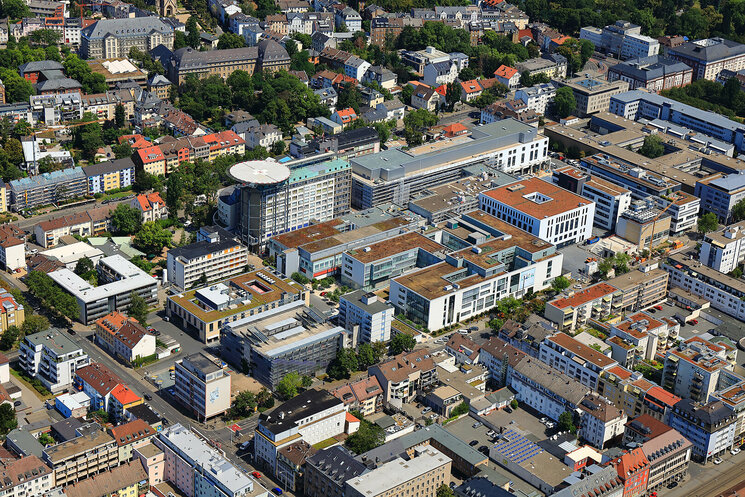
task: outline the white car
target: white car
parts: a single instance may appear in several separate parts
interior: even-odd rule
[[[548,418],[546,417],[542,417],[540,420],[541,423],[545,424],[548,420]]]
[[[715,457],[712,462],[714,463],[712,464],[718,465],[722,463],[723,462],[721,458],[717,457]]]
[[[730,451],[732,455],[736,455],[740,453],[741,451],[742,450],[738,447],[737,447],[735,448],[734,448]]]

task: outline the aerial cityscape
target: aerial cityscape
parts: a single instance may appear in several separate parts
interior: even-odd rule
[[[745,204],[745,2],[546,0],[79,0],[0,0],[0,497],[735,497],[745,495]]]

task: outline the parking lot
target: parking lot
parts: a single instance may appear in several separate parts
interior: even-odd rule
[[[531,409],[527,409],[522,407],[519,407],[511,413],[505,410],[497,410],[483,417],[486,423],[496,427],[508,427],[521,431],[529,439],[534,442],[537,442],[545,439],[556,431],[555,426],[552,430],[541,422],[541,417],[537,416]]]
[[[715,329],[716,325],[701,317],[696,318],[696,324],[690,317],[686,323],[680,327],[680,338],[687,339],[696,336],[701,336]],[[654,308],[647,309],[647,312],[653,317],[659,319],[663,317],[669,318],[675,320],[676,313],[681,317],[686,318],[690,312],[676,305],[675,304],[661,304],[662,310],[658,310]]]

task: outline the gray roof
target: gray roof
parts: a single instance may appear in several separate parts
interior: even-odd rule
[[[23,75],[28,72],[36,72],[46,70],[63,70],[64,66],[60,63],[55,61],[47,60],[41,61],[35,61],[29,62],[19,66],[19,73]]]
[[[55,171],[34,176],[17,179],[9,182],[10,189],[16,192],[53,185],[64,182],[78,180],[87,177],[80,166],[71,168]]]
[[[290,60],[290,58],[285,48],[277,42],[269,39],[265,39],[258,43],[258,54],[262,62]]]
[[[449,61],[443,61],[441,62],[432,63],[429,65],[432,65],[436,71],[438,75],[441,75],[448,74],[450,71],[452,63]]]
[[[293,398],[276,407],[273,411],[260,414],[259,419],[259,423],[265,428],[276,435],[280,434],[294,427],[298,421],[305,418],[325,411],[335,406],[342,404],[342,401],[333,396],[326,390],[309,389],[305,391]]]
[[[258,46],[219,50],[212,50],[201,52],[189,47],[182,48],[175,51],[173,55],[173,59],[174,65],[180,69],[200,68],[210,64],[215,64],[225,62],[234,62],[240,60],[254,60],[258,59]]]
[[[668,54],[704,61],[709,63],[738,55],[745,54],[745,45],[729,40],[721,38],[713,38],[705,40],[699,40],[692,42],[687,42],[677,47],[668,49]]]
[[[98,39],[103,38],[108,35],[113,35],[119,38],[126,37],[135,37],[144,36],[153,32],[158,32],[166,34],[173,33],[173,28],[164,22],[160,18],[153,16],[142,17],[115,19],[103,19],[82,30],[81,35],[88,39]]]
[[[170,80],[168,80],[165,76],[158,74],[156,74],[148,80],[148,85],[153,86],[171,86],[172,84]]]
[[[82,86],[77,80],[69,78],[61,78],[57,79],[52,79],[41,82],[36,85],[39,92],[75,89],[80,89]]]
[[[131,158],[124,158],[111,161],[103,162],[88,166],[83,169],[85,173],[88,177],[130,169],[134,169],[135,165]]]
[[[219,234],[219,241],[211,242],[204,240],[187,245],[171,249],[168,253],[169,257],[180,258],[184,259],[188,261],[226,250],[232,247],[241,246],[232,235],[228,238],[223,238],[224,233],[229,234],[226,230],[220,230],[224,232]]]
[[[665,77],[667,75],[690,70],[692,69],[684,63],[671,58],[657,55],[633,59],[614,65],[610,70],[627,76],[639,81],[649,81]]]
[[[492,482],[487,477],[479,475],[468,480],[456,488],[457,495],[460,495],[468,497],[514,497],[514,494],[505,490],[502,486]]]
[[[529,379],[549,391],[573,404],[578,405],[590,389],[567,375],[536,359],[531,357],[524,357],[515,367],[515,371],[521,375]]]
[[[32,434],[23,429],[15,429],[8,433],[6,438],[17,450],[21,451],[23,456],[35,455],[38,457],[42,457],[44,448]]]
[[[346,481],[350,479],[370,471],[363,463],[359,461],[353,453],[341,446],[334,446],[316,453],[306,459],[306,463],[312,466],[322,473],[340,487],[343,488]]]
[[[741,189],[745,186],[745,173],[738,174],[731,174],[712,180],[708,184],[719,188],[727,192],[734,191]]]
[[[360,289],[349,293],[342,296],[341,299],[349,302],[355,306],[371,314],[375,314],[393,308],[393,306],[384,302],[379,298],[375,301],[369,304],[365,304],[362,300],[363,296],[368,295],[369,292]]]
[[[600,496],[608,494],[617,495],[619,487],[623,487],[623,482],[618,479],[618,474],[616,470],[613,466],[609,465],[594,473],[587,476],[582,480],[563,489],[552,495],[558,497],[572,497],[584,495],[593,495]],[[599,488],[600,494],[596,493]],[[607,486],[611,487],[609,490]]]
[[[68,354],[78,350],[82,350],[81,347],[65,335],[56,330],[51,331],[45,331],[36,333],[25,337],[26,341],[35,346],[41,345],[45,346],[59,356],[60,355]]]

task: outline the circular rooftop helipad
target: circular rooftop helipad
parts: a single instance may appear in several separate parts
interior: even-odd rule
[[[289,168],[275,161],[263,160],[257,160],[253,161],[248,161],[236,164],[231,167],[228,172],[231,177],[237,181],[242,183],[265,184],[273,184],[282,182],[289,178],[290,172]]]

